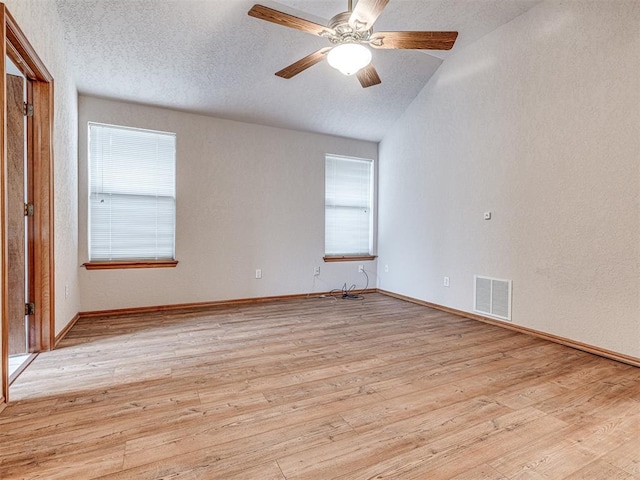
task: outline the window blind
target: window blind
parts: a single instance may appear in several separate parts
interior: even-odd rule
[[[91,261],[130,260],[173,260],[175,255],[175,152],[176,134],[99,124],[89,123],[89,249]]]
[[[368,255],[372,254],[372,234],[373,168],[373,162],[369,160],[327,155],[325,162],[325,255],[329,256]]]

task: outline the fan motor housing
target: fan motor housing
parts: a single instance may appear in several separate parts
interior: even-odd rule
[[[358,29],[358,25],[353,26],[348,22],[352,14],[351,10],[335,15],[329,22],[328,27],[332,28],[337,34],[329,37],[330,41],[335,44],[348,43],[359,43],[368,41],[372,32],[372,29],[365,30],[361,29]]]

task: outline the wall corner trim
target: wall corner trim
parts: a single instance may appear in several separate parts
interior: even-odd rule
[[[60,332],[55,336],[54,345],[54,349],[58,347],[59,342],[63,339],[75,324],[80,318],[80,314],[76,313],[74,316]]]

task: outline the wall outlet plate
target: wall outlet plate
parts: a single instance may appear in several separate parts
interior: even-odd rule
[[[363,273],[364,271],[364,265],[358,265],[358,271],[359,273]]]
[[[443,286],[448,287],[450,286],[450,278],[447,276],[445,276],[443,280]]]
[[[321,267],[317,266],[315,267],[314,268],[314,276],[319,276],[320,274],[320,268]]]

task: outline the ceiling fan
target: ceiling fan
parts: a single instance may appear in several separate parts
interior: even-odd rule
[[[248,13],[250,16],[327,38],[333,46],[323,48],[276,72],[277,76],[289,79],[321,61],[326,57],[329,64],[346,75],[356,75],[363,88],[379,84],[381,80],[375,68],[371,62],[372,54],[368,46],[378,49],[421,49],[448,50],[452,48],[459,32],[451,31],[409,31],[373,32],[373,25],[382,12],[389,0],[359,0],[353,9],[352,0],[348,0],[348,10],[334,16],[326,26],[313,22],[258,4],[254,5]]]

